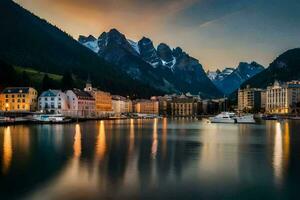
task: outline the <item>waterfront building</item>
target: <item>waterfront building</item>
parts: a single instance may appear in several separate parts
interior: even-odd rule
[[[173,97],[177,95],[174,94],[172,95],[167,95],[156,97],[156,101],[157,99],[159,103],[159,115],[164,116],[166,116],[170,115],[171,111],[171,102]]]
[[[261,95],[261,110],[264,111],[265,111],[266,107],[266,90],[262,90]]]
[[[1,106],[1,110],[4,111],[9,112],[7,111],[14,112],[25,112],[36,111],[37,109],[37,97],[38,93],[37,92],[34,88],[28,87],[8,87],[3,90],[0,95]]]
[[[239,89],[238,94],[238,110],[241,112],[255,112],[260,111],[264,103],[262,103],[263,101],[263,91],[262,89],[254,88],[250,88],[249,84],[248,86],[244,89]]]
[[[293,113],[297,108],[300,101],[300,81],[293,81],[284,83],[280,83],[276,81],[275,80],[274,85],[267,87],[266,96],[266,112],[270,114],[286,114]]]
[[[227,98],[222,98],[218,99],[214,99],[202,100],[201,102],[202,110],[201,108],[197,110],[200,110],[200,113],[207,115],[218,114],[224,111],[228,111],[230,109],[230,105]]]
[[[0,111],[4,111],[5,109],[4,110],[5,106],[4,108],[5,104],[4,101],[5,103],[5,99],[3,95],[0,95]]]
[[[115,115],[116,116],[120,116],[122,114],[128,113],[132,112],[132,105],[131,100],[128,99],[124,97],[117,95],[113,95],[112,98],[112,105],[113,111]]]
[[[95,113],[98,117],[106,115],[110,115],[113,111],[112,102],[112,97],[110,93],[99,90],[97,88],[93,88],[91,82],[88,80],[84,89],[85,92],[87,92],[93,96],[95,100]]]
[[[134,112],[144,114],[159,114],[159,105],[158,101],[154,100],[146,100],[142,99],[140,100],[136,100],[134,106]]]
[[[65,112],[69,110],[68,101],[67,95],[63,92],[60,90],[50,90],[52,89],[45,91],[39,96],[38,103],[39,110],[45,112],[49,113],[53,113],[60,114]]]
[[[199,99],[197,99],[192,96],[185,95],[181,94],[183,95],[177,96],[172,98],[171,105],[171,116],[174,117],[190,117],[197,116],[198,112],[198,105]]]
[[[66,93],[68,101],[69,107],[69,111],[63,113],[66,114],[68,116],[82,118],[86,118],[95,117],[95,100],[93,96],[89,93],[88,92],[77,89],[72,89],[74,90],[68,90]]]

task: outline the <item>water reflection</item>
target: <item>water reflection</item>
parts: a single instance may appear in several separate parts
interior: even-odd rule
[[[100,121],[99,133],[97,137],[96,150],[97,159],[101,161],[104,158],[106,149],[106,143],[105,128],[104,121]]]
[[[135,132],[134,120],[132,119],[130,119],[130,129],[129,144],[129,153],[127,154],[131,155],[134,148]]]
[[[152,120],[133,120],[88,122],[58,126],[18,126],[11,128],[0,128],[0,145],[3,144],[1,154],[2,172],[6,171],[5,175],[0,176],[0,188],[5,188],[5,192],[0,190],[0,200],[3,194],[10,188],[8,195],[15,194],[22,194],[22,189],[28,199],[166,199],[221,199],[225,197],[229,199],[242,199],[248,197],[250,191],[255,191],[259,199],[273,199],[281,192],[296,186],[296,182],[287,184],[290,174],[289,170],[291,166],[290,159],[294,154],[294,170],[298,170],[297,159],[299,135],[291,134],[294,127],[300,127],[300,124],[292,126],[290,122],[278,123],[271,122],[259,125],[237,125],[209,124],[194,120],[174,120],[165,118]],[[28,134],[24,135],[20,132],[27,129]],[[28,156],[23,156],[24,150]],[[24,137],[24,144],[20,141]]]
[[[153,159],[155,159],[157,154],[158,142],[157,136],[158,138],[157,131],[157,120],[155,117],[153,124],[153,132],[152,141],[151,154]]]
[[[237,144],[239,140],[239,136],[235,131],[240,129],[237,126],[228,124],[229,125],[214,124],[210,124],[207,126],[205,126],[205,130],[201,135],[202,148],[200,150],[200,154],[201,156],[199,160],[200,161],[199,166],[201,170],[201,175],[205,178],[211,178],[215,176],[216,180],[213,181],[219,182],[217,179],[225,179],[227,178],[231,181],[238,178],[239,172],[239,163],[238,145],[230,145],[233,144]],[[209,130],[206,129],[207,127]]]
[[[162,127],[162,155],[164,159],[166,157],[167,145],[167,130],[168,132],[167,118],[163,118]]]
[[[81,154],[81,136],[80,125],[78,124],[76,124],[75,132],[74,141],[73,149],[74,151],[74,156],[75,158],[79,158]]]
[[[282,178],[282,158],[283,154],[282,145],[282,133],[280,121],[276,123],[274,142],[274,148],[273,161],[275,178],[277,183],[280,183]]]
[[[274,173],[275,183],[278,185],[282,185],[284,176],[284,170],[287,169],[289,160],[290,148],[290,138],[289,125],[286,121],[284,124],[284,128],[283,128],[281,123],[277,122],[275,126],[274,148],[273,153],[273,163]]]
[[[8,172],[11,165],[12,158],[13,152],[12,146],[11,131],[10,127],[6,127],[8,128],[5,128],[4,132],[3,149],[3,165],[2,170],[3,174],[9,173]]]

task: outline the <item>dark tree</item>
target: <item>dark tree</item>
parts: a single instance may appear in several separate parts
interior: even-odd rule
[[[71,89],[73,89],[74,85],[74,81],[72,75],[73,74],[68,71],[66,71],[63,76],[61,84],[61,88],[64,90]]]
[[[45,74],[43,79],[42,82],[42,89],[43,91],[54,88],[55,86],[54,81],[47,75],[49,74]]]
[[[17,75],[13,67],[5,62],[1,60],[0,61],[0,86],[5,87],[16,84],[17,80]]]
[[[21,78],[20,83],[21,86],[26,87],[31,86],[31,83],[30,78],[27,73],[26,71],[23,71]]]

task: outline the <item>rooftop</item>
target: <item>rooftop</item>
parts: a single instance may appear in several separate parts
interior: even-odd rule
[[[5,94],[13,94],[20,93],[24,94],[29,93],[30,87],[7,87],[9,88],[5,88],[2,93]]]

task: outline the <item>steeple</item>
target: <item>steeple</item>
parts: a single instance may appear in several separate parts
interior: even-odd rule
[[[84,91],[89,92],[91,92],[93,90],[92,85],[91,78],[90,80],[90,75],[88,75],[88,78],[86,82],[86,87],[85,85]]]

